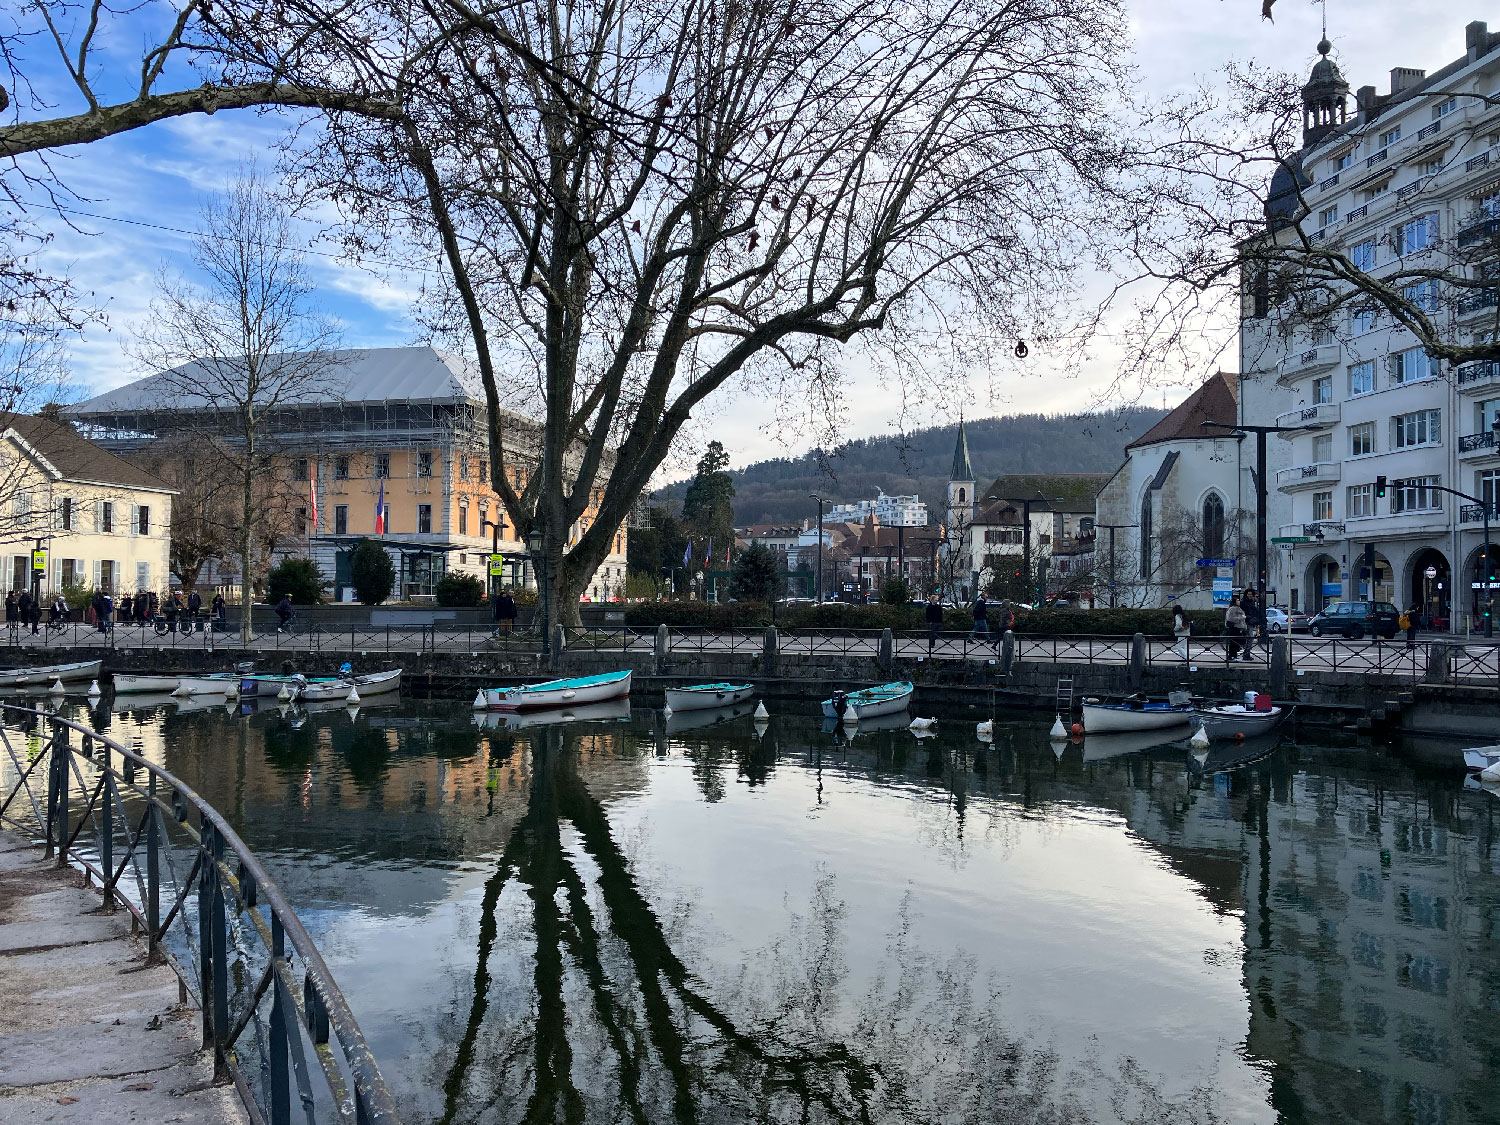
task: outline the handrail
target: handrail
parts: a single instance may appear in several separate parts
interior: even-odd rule
[[[221,814],[182,780],[111,738],[44,710],[0,703],[0,742],[17,776],[8,792],[0,792],[0,821],[45,834],[47,853],[61,866],[71,860],[99,882],[106,907],[123,906],[146,931],[149,953],[169,963],[187,990],[196,994],[202,1012],[203,1044],[214,1048],[216,1078],[232,1078],[255,1122],[290,1125],[293,1082],[305,1121],[313,1123],[319,1101],[312,1089],[303,1040],[305,1034],[332,1099],[330,1118],[362,1125],[398,1125],[397,1109],[353,1014],[309,934],[262,865]],[[174,824],[191,843],[194,860],[179,887],[169,834]],[[238,999],[253,979],[243,1011],[230,1020],[230,940],[244,973],[234,987]],[[249,931],[229,919],[248,917],[264,948],[262,969],[252,972],[254,952],[241,946]],[[246,1067],[240,1057],[241,1036],[251,1025],[267,1056]],[[188,965],[166,943],[175,921],[180,925],[181,948],[197,966]],[[7,815],[24,790],[35,822]],[[163,861],[174,900],[162,918]],[[121,888],[128,869],[138,888],[140,901],[132,901]],[[40,803],[32,785],[45,760],[45,801]],[[189,899],[197,877],[196,927],[189,925]],[[69,832],[75,797],[70,777],[76,779],[80,804],[76,826]],[[299,987],[286,943],[303,966]],[[127,796],[144,805],[135,818],[127,813]],[[17,756],[14,735],[25,736],[24,758]],[[94,847],[79,841],[91,821]],[[270,991],[270,1012],[264,1021],[259,1008]],[[125,855],[115,856],[119,834],[124,836]],[[199,814],[196,829],[187,821],[192,808]],[[144,790],[135,780],[144,769]]]

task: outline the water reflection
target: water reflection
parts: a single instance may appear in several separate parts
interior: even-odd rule
[[[1462,787],[1462,775],[1370,747],[1216,743],[1210,754],[1065,743],[1058,758],[1039,727],[999,724],[986,745],[961,721],[922,742],[902,730],[824,731],[815,717],[755,723],[746,715],[680,731],[652,713],[517,728],[475,724],[465,708],[408,704],[377,714],[250,715],[93,712],[118,735],[162,747],[166,763],[232,816],[307,916],[413,1121],[670,1121],[1500,1120],[1489,1077],[1500,1058],[1500,861],[1495,850],[1496,798]]]

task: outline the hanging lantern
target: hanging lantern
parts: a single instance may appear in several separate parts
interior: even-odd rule
[[[1015,346],[1014,351],[1015,356],[1020,359],[1026,358],[1029,353],[1029,349],[1024,340],[1018,339]]]

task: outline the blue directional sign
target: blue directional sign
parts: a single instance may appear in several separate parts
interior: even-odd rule
[[[1231,558],[1199,558],[1195,564],[1199,567],[1231,567],[1235,565],[1235,560]]]

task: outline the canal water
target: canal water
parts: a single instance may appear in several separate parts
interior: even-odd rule
[[[409,1122],[1500,1122],[1500,799],[1404,749],[1338,744],[1295,730],[1275,744],[1218,745],[1210,756],[1103,739],[1049,744],[1045,722],[1000,719],[992,743],[976,738],[974,711],[943,714],[934,738],[900,730],[826,731],[811,702],[780,704],[767,724],[743,715],[708,727],[625,706],[580,723],[475,717],[463,704],[404,701],[359,713],[95,708],[95,725],[163,763],[225,813],[298,908],[354,1009]]]

